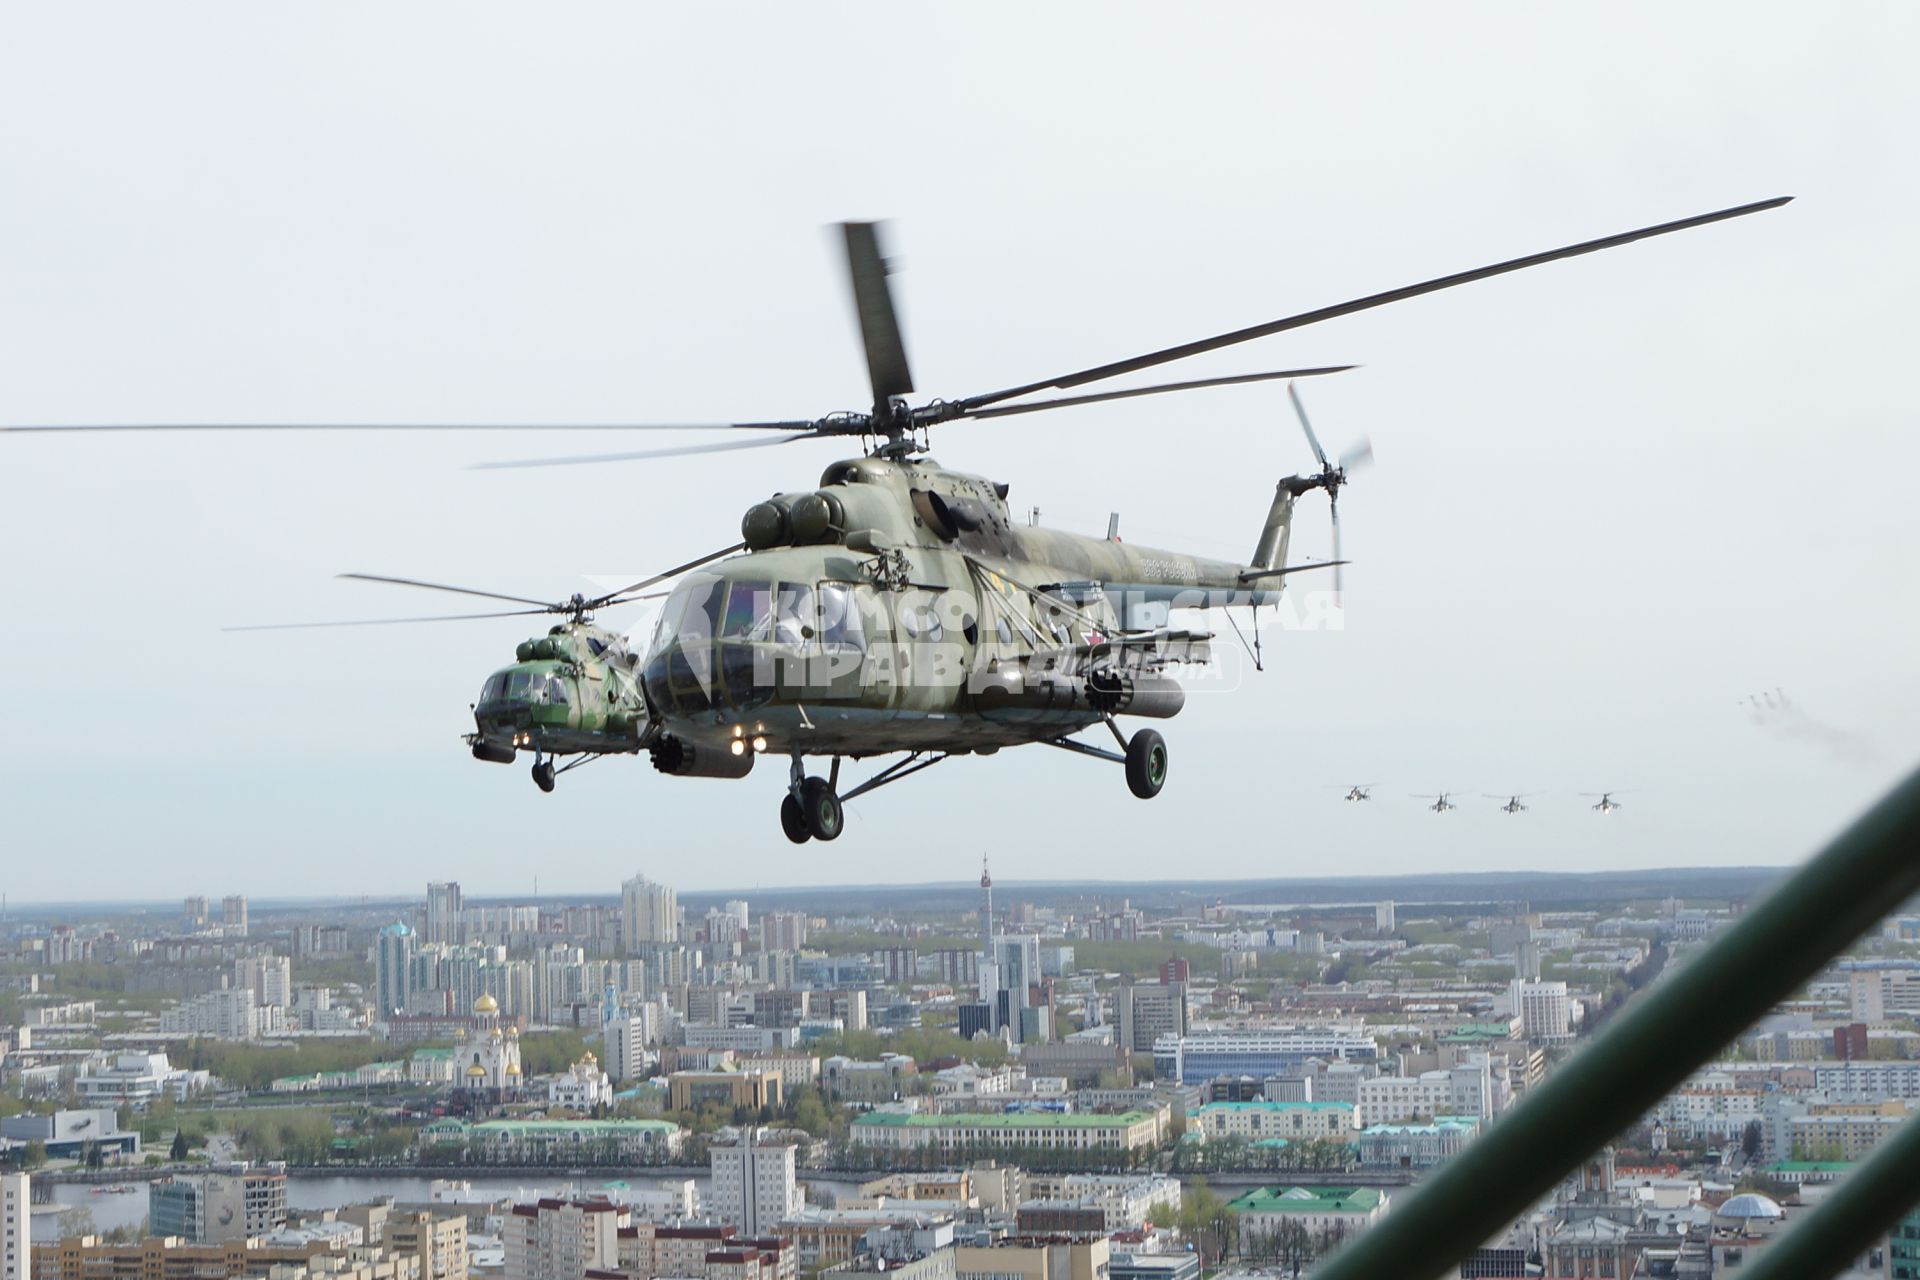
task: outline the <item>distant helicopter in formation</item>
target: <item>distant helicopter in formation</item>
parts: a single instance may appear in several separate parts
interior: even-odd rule
[[[1459,807],[1452,801],[1450,791],[1434,794],[1416,794],[1412,798],[1428,799],[1434,802],[1425,807],[1436,813],[1443,813]]]
[[[1521,801],[1533,793],[1517,793],[1505,797],[1506,802],[1498,807],[1500,811],[1510,815],[1515,815],[1528,811],[1529,807]],[[1502,799],[1502,795],[1490,793],[1483,793],[1485,798]]]
[[[844,802],[951,758],[1037,743],[1122,765],[1133,795],[1155,797],[1168,777],[1168,747],[1157,729],[1122,732],[1119,716],[1170,719],[1185,705],[1178,670],[1209,661],[1211,634],[1173,625],[1172,611],[1277,605],[1289,574],[1332,567],[1334,595],[1341,591],[1338,493],[1370,447],[1329,459],[1294,392],[1291,400],[1319,469],[1280,479],[1246,562],[1140,546],[1018,524],[1007,506],[1008,484],[945,469],[926,455],[931,427],[1198,388],[1334,374],[1351,365],[1258,372],[1031,400],[1038,391],[1064,391],[1455,286],[1785,205],[1783,196],[1627,232],[1441,277],[1089,368],[960,399],[908,403],[915,389],[874,223],[842,224],[872,408],[814,418],[705,424],[547,424],[526,430],[724,430],[748,435],[725,443],[485,465],[516,466],[600,463],[831,439],[859,440],[863,455],[829,464],[812,485],[752,503],[741,520],[739,541],[608,594],[554,601],[387,575],[343,575],[518,605],[499,612],[296,625],[342,625],[548,615],[559,619],[483,682],[466,742],[476,760],[506,764],[530,751],[534,783],[550,792],[559,773],[607,755],[648,753],[657,772],[677,777],[746,778],[762,754],[787,757],[780,826],[795,843],[841,835]],[[2,426],[1,431],[278,430],[471,430],[479,424],[225,424]],[[1325,562],[1289,564],[1286,556],[1296,500],[1318,489],[1329,497],[1333,552]],[[650,640],[637,647],[593,618],[675,578]],[[890,755],[902,756],[843,793],[841,762]],[[1111,733],[1116,750],[1073,737],[1089,728]],[[808,776],[808,757],[831,760],[825,776]],[[1456,807],[1440,794],[1435,812]],[[1245,471],[1241,457],[1221,473]]]
[[[1344,799],[1350,802],[1358,802],[1371,800],[1371,788],[1376,784],[1358,784],[1351,787],[1345,794]]]
[[[1602,793],[1582,793],[1583,796],[1590,798],[1597,796],[1597,801],[1589,807],[1603,815],[1608,814],[1622,807],[1619,802],[1612,800],[1613,792],[1604,792]]]

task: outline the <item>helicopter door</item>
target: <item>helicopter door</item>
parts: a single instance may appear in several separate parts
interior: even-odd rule
[[[965,681],[972,648],[979,638],[979,626],[965,592],[953,593],[941,590],[911,589],[898,594],[896,634],[901,694],[895,704],[902,709],[937,712],[951,709]]]
[[[815,691],[813,697],[825,701],[866,703],[885,707],[891,699],[886,676],[874,666],[886,666],[884,630],[869,645],[869,623],[881,621],[871,603],[872,589],[844,582],[820,581],[815,592],[818,607],[817,648],[809,667],[808,685]]]

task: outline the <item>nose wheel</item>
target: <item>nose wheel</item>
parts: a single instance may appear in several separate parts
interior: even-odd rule
[[[536,786],[544,793],[550,793],[555,789],[556,781],[556,774],[555,765],[549,760],[534,763],[531,770],[531,775]]]

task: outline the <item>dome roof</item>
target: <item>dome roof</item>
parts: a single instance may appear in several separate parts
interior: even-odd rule
[[[483,994],[474,1002],[473,1013],[494,1013],[498,1011],[498,1002],[489,994]]]
[[[505,1029],[505,1034],[508,1038],[517,1039],[520,1035],[520,1031],[517,1025],[510,1025]]]
[[[1716,1217],[1734,1219],[1779,1219],[1784,1217],[1784,1211],[1778,1203],[1765,1195],[1749,1192],[1733,1196],[1722,1204],[1715,1212]]]
[[[469,1078],[484,1078],[487,1073],[485,1069],[476,1062],[468,1068],[466,1073]]]

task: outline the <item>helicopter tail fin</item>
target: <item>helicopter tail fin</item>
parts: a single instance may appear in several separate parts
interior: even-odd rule
[[[1284,567],[1290,534],[1292,514],[1298,491],[1293,476],[1278,485],[1264,525],[1249,564],[1257,571]]]

